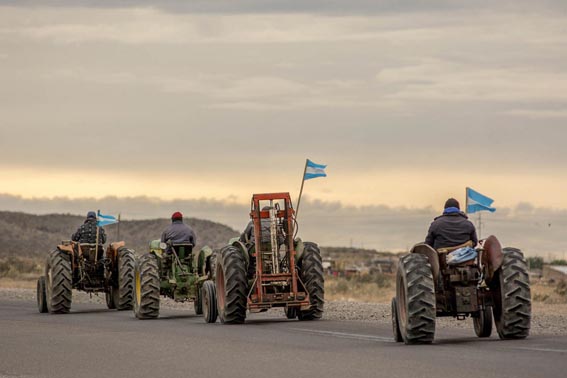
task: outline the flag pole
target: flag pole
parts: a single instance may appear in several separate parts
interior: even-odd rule
[[[100,212],[100,210],[97,210],[96,225],[96,233],[95,252],[95,264],[97,263],[98,257],[98,247],[99,235],[98,216]]]
[[[298,212],[299,208],[303,190],[305,179],[306,170],[307,166],[308,159],[306,159],[305,164],[304,171],[302,177],[302,181],[299,195],[297,204],[295,217],[297,220]]]
[[[479,232],[478,235],[478,239],[481,240],[482,238],[482,226],[481,215],[481,211],[479,211],[478,214],[479,214],[478,221],[478,228]]]
[[[119,212],[118,216],[117,231],[117,241],[120,241],[120,219],[121,215]]]

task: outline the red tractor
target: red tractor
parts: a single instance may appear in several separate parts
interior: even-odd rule
[[[429,343],[433,342],[435,331],[435,318],[440,317],[452,317],[462,320],[468,317],[472,317],[475,332],[478,337],[489,337],[492,331],[493,319],[500,339],[522,339],[529,335],[531,316],[531,306],[530,285],[526,262],[521,251],[515,248],[502,248],[497,238],[491,236],[481,242],[475,254],[471,242],[465,245],[435,250],[427,244],[419,244],[413,247],[409,254],[400,258],[396,284],[396,296],[392,301],[392,321],[395,340],[406,344]],[[464,248],[471,248],[472,253],[469,258],[458,261],[451,258]]]
[[[229,244],[216,253],[214,260],[216,264],[215,275],[217,308],[222,323],[244,323],[247,309],[253,313],[266,311],[274,307],[283,307],[288,319],[313,320],[322,318],[324,299],[324,281],[321,255],[317,244],[302,241],[294,236],[297,229],[295,214],[289,193],[272,193],[268,194],[253,194],[250,214],[254,232],[231,240]]]

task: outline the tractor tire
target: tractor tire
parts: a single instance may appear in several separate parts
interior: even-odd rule
[[[522,253],[519,249],[511,248],[504,248],[502,265],[498,271],[492,282],[493,296],[494,305],[492,310],[496,327],[498,334],[501,339],[520,339],[525,338],[529,335],[531,319],[531,295],[529,277],[526,262]]]
[[[395,342],[402,342],[403,340],[400,330],[397,311],[397,301],[395,297],[393,297],[391,302],[392,322],[393,333]]]
[[[210,279],[214,281],[215,281],[216,277],[217,256],[217,253],[215,252],[209,257],[208,262],[208,266],[209,272],[208,274]]]
[[[216,289],[218,314],[222,323],[231,324],[239,324],[244,323],[246,317],[247,303],[247,289],[246,266],[245,259],[240,250],[232,246],[227,246],[220,251],[216,260]]]
[[[309,310],[301,311],[298,312],[298,320],[320,320],[323,314],[324,300],[324,279],[322,261],[321,255],[318,247],[315,243],[305,242],[304,245],[304,251],[298,265],[299,269],[300,277],[309,295],[311,306]]]
[[[40,276],[37,282],[37,294],[36,294],[38,309],[40,313],[47,313],[48,311],[47,307],[46,294],[46,283],[45,276]]]
[[[473,317],[473,322],[475,334],[480,338],[486,338],[491,336],[493,319],[492,315],[492,311],[490,307],[485,307],[485,309],[480,311],[479,317]]]
[[[216,288],[215,284],[211,281],[204,281],[201,291],[202,303],[202,312],[206,323],[215,323],[217,319],[218,315],[217,302],[216,292]]]
[[[116,290],[114,287],[110,287],[106,293],[105,291],[105,296],[106,304],[108,309],[116,309],[115,298],[115,294]]]
[[[128,310],[132,310],[134,305],[134,276],[135,264],[136,264],[134,252],[127,248],[120,248],[117,255],[118,263],[118,286],[111,289],[113,290],[112,295],[115,306],[116,309],[120,311]]]
[[[160,280],[156,258],[152,254],[148,253],[140,257],[135,266],[134,273],[134,313],[137,319],[152,319],[159,317],[160,299]]]
[[[410,254],[400,258],[396,282],[396,290],[397,312],[399,327],[403,341],[408,344],[431,343],[434,339],[435,330],[436,308],[436,304],[435,291],[431,267],[426,256],[419,254]]]
[[[294,319],[298,317],[298,308],[296,307],[285,307],[284,310],[285,314],[287,319]]]
[[[46,268],[46,302],[49,313],[56,314],[62,314],[69,313],[72,301],[72,269],[69,255],[56,249],[49,255]]]
[[[196,315],[202,315],[203,313],[203,304],[202,287],[197,287],[195,300],[194,301],[194,310]]]

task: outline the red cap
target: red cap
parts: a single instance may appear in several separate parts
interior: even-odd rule
[[[183,217],[182,213],[180,212],[174,212],[171,217],[172,220],[181,220]]]

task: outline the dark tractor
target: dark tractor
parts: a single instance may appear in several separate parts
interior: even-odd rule
[[[203,315],[206,322],[215,322],[217,318],[215,287],[211,281],[212,275],[210,266],[211,262],[212,250],[206,246],[202,248],[198,254],[194,257],[192,244],[181,244],[163,243],[159,240],[150,241],[150,252],[140,257],[137,262],[135,272],[135,291],[134,312],[137,319],[150,319],[159,317],[160,295],[170,298],[177,302],[193,301],[196,315]]]
[[[396,296],[392,301],[392,321],[395,340],[407,344],[430,343],[434,340],[436,317],[452,317],[462,320],[468,317],[472,318],[476,336],[483,338],[490,337],[492,331],[493,319],[500,339],[523,339],[529,335],[531,316],[531,305],[530,286],[527,265],[522,252],[515,248],[502,248],[497,238],[491,236],[480,242],[480,248],[476,248],[477,256],[457,264],[450,263],[450,254],[467,245],[436,250],[425,244],[419,244],[413,247],[409,254],[402,257],[399,262],[396,284]]]
[[[124,310],[130,310],[133,306],[134,274],[134,252],[130,249],[126,248],[124,242],[111,243],[105,253],[102,245],[65,241],[49,254],[46,262],[45,275],[40,277],[37,284],[37,298],[38,308],[41,313],[65,314],[70,311],[72,300],[72,289],[92,293],[105,293],[107,307],[111,309]]]
[[[219,316],[222,323],[244,323],[248,309],[252,313],[262,312],[274,307],[282,307],[288,319],[313,320],[322,318],[324,301],[324,282],[322,261],[319,249],[315,243],[303,242],[299,239],[294,239],[296,228],[295,214],[289,193],[274,193],[270,194],[254,194],[252,199],[250,216],[253,224],[253,238],[248,238],[245,233],[240,239],[236,238],[215,254],[215,281]]]

